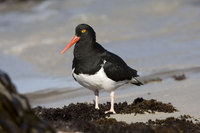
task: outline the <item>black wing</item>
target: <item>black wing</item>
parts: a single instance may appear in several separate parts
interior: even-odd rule
[[[108,51],[106,51],[106,55],[105,53],[103,57],[102,57],[106,62],[103,67],[104,67],[104,70],[107,76],[111,79],[115,81],[131,80],[133,77],[137,77],[138,75],[137,76],[137,71],[131,68],[118,56]]]

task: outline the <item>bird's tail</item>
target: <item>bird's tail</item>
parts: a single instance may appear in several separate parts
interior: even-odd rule
[[[142,85],[144,84],[135,77],[133,77],[131,81],[131,83],[138,86]]]

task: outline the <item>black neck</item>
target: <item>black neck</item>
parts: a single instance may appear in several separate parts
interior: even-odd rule
[[[94,39],[80,39],[79,42],[76,43],[74,50],[74,58],[79,59],[87,57],[93,52],[94,46],[96,42],[96,40]]]

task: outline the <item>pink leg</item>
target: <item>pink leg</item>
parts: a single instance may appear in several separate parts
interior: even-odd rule
[[[111,91],[110,95],[111,99],[111,106],[110,110],[105,112],[105,113],[112,112],[114,115],[116,113],[114,109],[114,91]]]
[[[99,95],[99,91],[97,90],[93,93],[95,93],[95,99],[96,97],[95,104],[95,109],[99,109],[98,102]]]

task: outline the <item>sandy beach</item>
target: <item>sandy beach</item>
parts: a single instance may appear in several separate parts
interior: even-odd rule
[[[71,69],[73,57],[73,48],[69,49],[64,55],[60,55],[61,50],[64,48],[74,35],[74,28],[81,23],[86,23],[92,26],[96,32],[97,42],[110,51],[118,55],[131,67],[137,70],[140,78],[145,84],[140,87],[129,85],[120,88],[115,91],[115,103],[124,102],[132,103],[138,96],[147,99],[154,99],[166,103],[170,103],[177,108],[178,112],[170,113],[156,112],[152,114],[147,113],[143,114],[119,114],[111,115],[110,117],[127,123],[146,122],[149,120],[163,119],[171,117],[178,117],[182,115],[189,115],[195,119],[200,120],[200,96],[199,98],[200,90],[200,47],[199,43],[200,29],[200,2],[196,0],[180,0],[168,1],[164,0],[138,1],[126,1],[114,0],[106,1],[90,0],[82,1],[66,0],[52,1],[48,0],[39,2],[29,1],[12,5],[8,3],[0,3],[0,69],[6,72],[11,78],[20,93],[26,95],[33,109],[34,108],[40,106],[47,108],[61,108],[72,103],[93,103],[95,98],[93,92],[80,86],[71,75]],[[99,101],[101,104],[110,102],[110,97],[108,92],[100,91]]]
[[[196,68],[191,68],[179,70],[174,70],[166,72],[161,72],[149,75],[145,77],[141,77],[141,80],[146,81],[146,80],[155,79],[159,77],[162,81],[155,82],[150,82],[139,88],[130,86],[122,87],[124,88],[119,88],[116,92],[116,103],[125,101],[129,102],[133,101],[136,97],[142,97],[146,99],[155,99],[162,102],[166,103],[170,103],[180,111],[173,113],[162,113],[148,114],[150,113],[136,115],[132,114],[115,114],[110,117],[115,118],[119,121],[124,121],[128,123],[142,122],[146,122],[150,119],[154,120],[159,119],[164,119],[168,117],[178,117],[182,115],[190,115],[196,119],[200,120],[199,107],[200,103],[200,99],[199,95],[200,91],[199,88],[200,82],[200,67],[194,67]],[[66,88],[61,89],[50,89],[36,92],[32,93],[26,94],[32,106],[35,107],[39,105],[45,107],[62,107],[71,103],[78,103],[76,102],[82,103],[86,102],[89,103],[93,103],[94,97],[93,93],[89,90],[84,88],[72,89]],[[109,99],[109,94],[105,92],[100,92],[100,103],[104,103],[109,102],[110,98]],[[173,80],[173,76],[175,75],[185,74],[187,78],[180,81]]]

